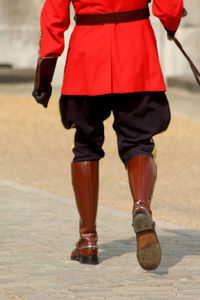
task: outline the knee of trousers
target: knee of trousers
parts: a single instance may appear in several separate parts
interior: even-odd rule
[[[74,147],[72,151],[73,151],[74,155],[73,161],[75,162],[92,161],[97,161],[104,157],[104,151],[102,149],[94,151],[88,148],[83,150],[82,149],[78,149]]]
[[[92,138],[89,140],[82,138],[78,138],[75,134],[75,139],[72,151],[74,153],[74,157],[73,161],[75,162],[90,161],[97,161],[104,157],[105,154],[102,148],[103,141],[103,137],[98,139],[94,140]]]
[[[152,138],[144,143],[139,143],[128,148],[119,147],[118,150],[119,156],[122,161],[126,167],[129,161],[135,157],[142,155],[145,155],[154,158],[156,157],[156,147],[154,142]]]

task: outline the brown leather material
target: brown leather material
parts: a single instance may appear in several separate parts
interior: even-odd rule
[[[151,241],[151,243],[156,243],[157,241],[157,236],[153,233],[155,232],[151,231],[149,232],[142,232],[137,234],[137,239],[140,239],[140,242],[138,246],[138,250],[140,250],[146,247],[147,246],[147,242],[148,244],[150,239]]]
[[[72,162],[71,168],[72,172],[72,182],[74,190],[76,201],[77,206],[80,217],[80,228],[79,226],[80,234],[80,238],[71,256],[72,259],[81,260],[82,257],[93,256],[97,256],[97,246],[96,219],[97,213],[98,197],[99,177],[98,173],[99,167],[98,161],[86,161],[84,162]]]
[[[37,66],[36,70],[35,83],[34,88],[39,91],[44,89],[49,86],[52,80],[56,64],[57,60],[57,57],[53,57],[49,56],[51,57],[38,58]]]
[[[76,247],[72,252],[71,257],[75,259],[75,260],[79,260],[81,256],[97,256],[98,252],[98,249],[96,245],[97,243],[97,238],[95,239],[93,235],[92,240],[81,239],[76,243]]]
[[[75,19],[76,25],[99,25],[115,23],[119,23],[136,21],[149,18],[150,12],[149,14],[149,9],[150,8],[146,7],[145,8],[136,10],[109,13],[95,14],[87,14],[89,15],[79,14],[75,15]]]
[[[131,191],[134,199],[133,214],[133,226],[136,233],[137,243],[137,258],[140,265],[143,269],[147,270],[151,270],[155,269],[159,266],[161,259],[161,249],[160,244],[155,231],[155,224],[152,219],[152,213],[150,208],[151,200],[152,196],[157,175],[157,170],[156,165],[154,159],[148,156],[143,155],[136,157],[129,161],[127,166],[128,170],[129,182]]]
[[[157,168],[154,159],[149,156],[144,155],[140,155],[140,156],[134,158],[129,161],[127,166],[129,179],[129,183],[130,187],[133,197],[134,200],[133,213],[143,212],[147,212],[151,215],[152,213],[150,208],[151,200],[152,196],[157,175]]]

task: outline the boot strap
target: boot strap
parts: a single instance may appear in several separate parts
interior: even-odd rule
[[[90,245],[81,247],[78,246],[78,244],[76,245],[78,250],[86,249],[90,249],[90,248],[94,250],[97,249],[98,249],[98,247],[94,245]]]
[[[147,209],[145,206],[141,205],[139,206],[137,206],[134,210],[134,212],[140,209],[148,210]]]
[[[134,213],[138,213],[136,212],[141,209],[141,210],[145,210],[146,211],[151,215],[151,211],[149,207],[149,209],[145,206],[145,202],[141,200],[138,200],[135,204]]]

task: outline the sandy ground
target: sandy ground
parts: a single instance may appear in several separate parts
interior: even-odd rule
[[[47,110],[34,102],[33,98],[26,93],[19,93],[11,86],[7,92],[0,91],[0,180],[7,180],[61,194],[74,197],[71,184],[70,169],[70,164],[73,156],[71,150],[73,139],[74,130],[67,131],[61,124],[58,108],[58,96],[53,96]],[[177,224],[193,229],[200,229],[199,215],[200,211],[200,123],[183,118],[172,116],[172,120],[168,131],[155,138],[158,150],[157,158],[158,172],[158,178],[152,205],[154,218],[160,220]],[[105,137],[104,150],[106,154],[105,158],[100,161],[100,204],[131,212],[132,208],[132,201],[129,189],[126,170],[118,157],[115,134],[112,129],[112,116],[105,123]]]

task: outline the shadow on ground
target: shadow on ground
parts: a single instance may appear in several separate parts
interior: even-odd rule
[[[160,234],[159,237],[162,249],[162,260],[160,266],[157,270],[151,272],[161,275],[168,273],[170,268],[178,264],[186,256],[200,256],[200,242],[199,244],[200,237],[200,233],[197,231],[185,229],[181,230],[164,229],[166,230],[163,230],[164,234]],[[100,260],[103,261],[111,259],[114,257],[118,256],[118,257],[128,253],[136,252],[136,241],[134,237],[129,239],[116,240],[100,244],[99,247],[102,252],[100,252]]]

